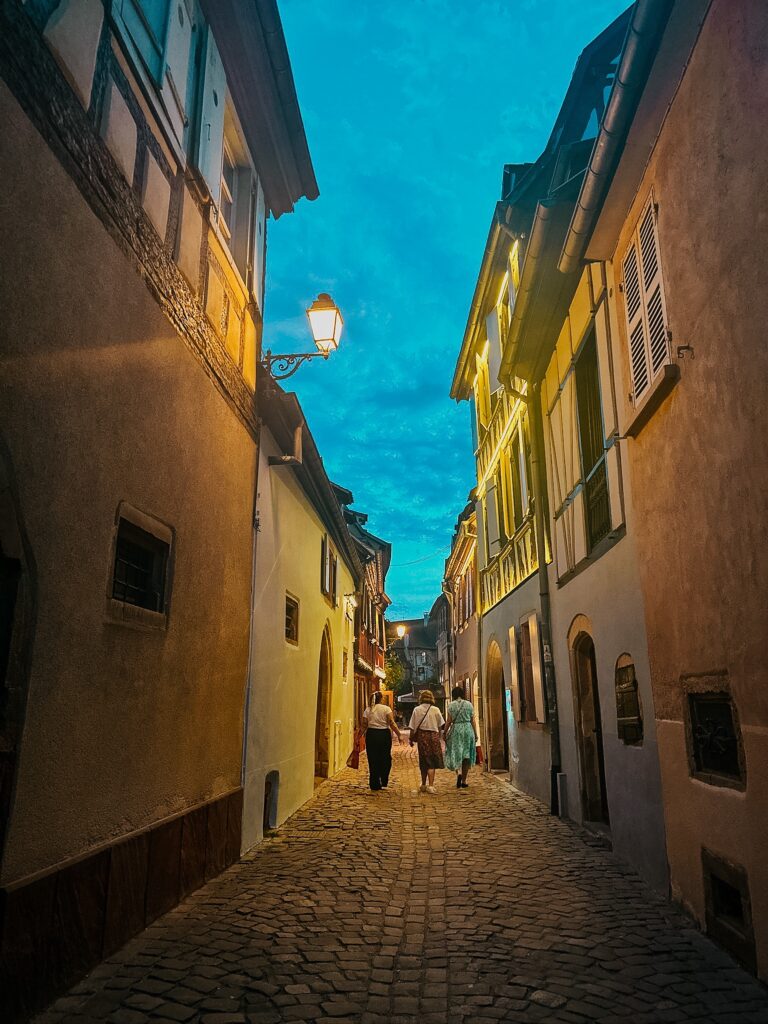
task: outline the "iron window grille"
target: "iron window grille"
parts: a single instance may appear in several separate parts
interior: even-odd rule
[[[690,721],[690,736],[694,775],[707,782],[743,783],[745,775],[733,705],[729,694],[725,692],[706,692],[688,695],[688,706]]]
[[[122,517],[118,525],[112,586],[112,599],[159,613],[164,613],[166,609],[167,571],[170,547],[168,543],[138,527]]]

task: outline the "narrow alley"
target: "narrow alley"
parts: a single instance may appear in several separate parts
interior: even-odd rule
[[[425,1022],[552,1021],[695,1022],[717,1024],[768,1022],[767,992],[660,896],[655,895],[579,828],[551,817],[544,808],[498,779],[475,770],[468,791],[456,792],[450,772],[438,772],[437,795],[419,794],[416,754],[406,745],[396,749],[392,788],[371,794],[364,763],[358,772],[347,769],[321,787],[310,802],[244,860],[204,887],[98,968],[36,1020],[36,1024],[132,1024],[165,1020],[211,1024],[278,1024],[283,1021]]]

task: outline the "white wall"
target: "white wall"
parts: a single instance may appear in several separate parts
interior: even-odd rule
[[[277,825],[284,821],[312,796],[314,785],[315,732],[320,652],[324,628],[329,625],[332,642],[332,688],[330,716],[330,775],[343,768],[351,746],[354,706],[353,663],[353,630],[343,595],[355,591],[352,575],[340,556],[338,564],[338,606],[334,609],[320,590],[321,541],[326,529],[303,492],[291,467],[269,467],[268,456],[281,454],[266,426],[262,431],[258,491],[259,529],[256,542],[254,611],[246,738],[242,850],[247,850],[262,838],[264,782],[268,772],[279,772]],[[285,591],[300,600],[298,647],[284,640]],[[342,678],[343,651],[348,650],[346,678]],[[340,722],[340,742],[333,742],[339,728]]]

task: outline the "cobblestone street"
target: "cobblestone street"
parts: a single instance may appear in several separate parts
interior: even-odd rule
[[[37,1024],[140,1024],[145,1021],[275,1024],[282,1021],[431,1022],[552,1021],[713,1022],[768,1022],[768,996],[762,987],[591,839],[499,780],[473,772],[468,791],[457,792],[451,772],[438,772],[438,795],[419,794],[414,753],[406,745],[397,751],[392,789],[370,794],[364,770],[347,770],[320,789],[309,804],[247,858],[156,923],[41,1016]]]

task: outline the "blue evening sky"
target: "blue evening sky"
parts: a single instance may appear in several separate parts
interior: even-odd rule
[[[370,529],[394,545],[388,583],[392,619],[423,614],[438,595],[453,528],[474,481],[468,406],[449,399],[449,389],[494,205],[500,196],[502,164],[536,159],[544,145],[581,49],[628,5],[623,0],[281,0],[280,9],[320,192],[317,202],[301,201],[294,213],[269,224],[265,346],[277,352],[312,348],[304,310],[318,291],[329,291],[342,310],[346,326],[339,351],[328,360],[305,364],[288,383],[300,399],[329,476],[354,492],[356,509],[368,512]]]

